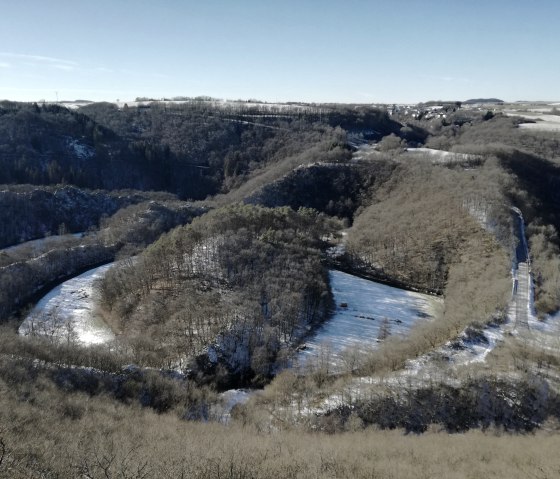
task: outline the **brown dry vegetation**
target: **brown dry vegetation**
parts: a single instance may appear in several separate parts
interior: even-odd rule
[[[558,134],[554,132],[520,130],[517,125],[522,121],[518,118],[497,115],[488,121],[472,121],[460,126],[453,124],[448,125],[436,124],[432,125],[432,135],[427,142],[427,146],[461,152],[479,154],[485,156],[494,155],[498,157],[502,168],[509,175],[509,185],[505,192],[513,204],[521,209],[527,222],[527,231],[532,259],[532,266],[535,282],[535,300],[536,308],[540,315],[556,311],[560,303],[559,289],[560,279],[560,266],[558,259],[560,244],[558,237],[558,229],[560,225],[557,194],[560,175],[558,164],[560,156],[560,139]]]
[[[556,230],[552,225],[540,226],[535,225],[528,229],[530,237],[529,244],[532,260],[532,269],[537,290],[535,296],[535,307],[541,314],[553,312],[557,311],[560,304],[560,246],[559,248],[560,241]]]
[[[7,252],[0,252],[0,322],[6,321],[9,316],[25,306],[37,293],[54,286],[57,282],[97,265],[113,261],[118,253],[125,256],[140,251],[166,231],[177,225],[190,222],[194,216],[202,214],[205,210],[177,200],[161,202],[152,201],[124,207],[112,216],[101,220],[101,228],[97,231],[89,231],[86,236],[79,238],[60,236],[41,245],[22,244]]]
[[[400,166],[392,176],[375,194],[373,203],[357,215],[354,226],[349,232],[348,247],[350,253],[389,276],[421,289],[442,292],[447,281],[449,265],[459,263],[465,241],[472,239],[482,245],[487,237],[492,237],[476,222],[475,215],[485,216],[492,233],[507,248],[511,243],[511,222],[503,191],[508,179],[490,160],[479,170],[452,169],[420,162],[410,162]]]
[[[404,435],[402,431],[380,431],[373,429],[330,435],[293,430],[272,432],[238,424],[227,426],[180,421],[175,413],[156,414],[147,409],[115,403],[105,397],[57,391],[45,378],[23,384],[8,384],[4,378],[0,384],[0,477],[13,479],[26,478],[180,478],[381,478],[385,479],[430,478],[555,478],[560,474],[560,462],[557,451],[560,446],[560,435],[544,432],[528,435],[508,435],[497,430],[450,435],[436,432],[437,427],[422,436]]]
[[[552,478],[560,476],[558,427],[552,419],[536,434],[510,435],[496,429],[449,435],[440,431],[431,415],[435,401],[447,412],[455,406],[469,427],[479,427],[473,406],[479,397],[438,377],[426,388],[404,387],[360,405],[360,413],[347,407],[336,414],[302,420],[281,417],[283,411],[295,408],[301,418],[303,405],[316,405],[333,392],[344,391],[354,377],[332,377],[327,369],[312,368],[300,376],[289,370],[277,376],[262,398],[234,411],[231,425],[185,421],[213,417],[208,409],[216,394],[187,380],[175,381],[155,371],[121,370],[121,365],[134,361],[159,367],[172,365],[186,353],[194,356],[246,314],[253,332],[248,345],[250,375],[267,381],[281,362],[279,343],[295,344],[316,316],[321,316],[327,290],[318,243],[336,227],[312,212],[236,207],[216,212],[162,238],[135,263],[109,276],[104,286],[105,305],[116,329],[125,330],[135,339],[120,350],[82,350],[71,345],[57,345],[36,339],[25,341],[0,331],[0,478],[164,478],[187,477],[214,478],[320,478],[327,477],[368,478]],[[389,181],[380,186],[357,213],[347,244],[352,257],[370,270],[418,288],[443,293],[446,307],[436,319],[416,327],[407,339],[388,338],[369,358],[348,358],[349,371],[382,376],[403,367],[406,361],[432,350],[467,328],[501,316],[510,292],[511,219],[507,205],[509,201],[531,210],[529,232],[537,279],[539,307],[546,311],[558,305],[559,278],[558,240],[554,214],[543,218],[536,214],[539,204],[529,199],[534,192],[520,184],[521,169],[504,171],[504,142],[554,159],[558,139],[517,132],[514,120],[499,118],[484,121],[480,118],[469,123],[462,120],[434,128],[428,145],[483,155],[479,169],[466,170],[400,160]],[[494,397],[504,408],[491,409],[495,424],[506,424],[501,413],[523,398],[521,406],[534,400],[538,427],[546,417],[558,416],[557,398],[540,379],[558,374],[559,356],[513,340],[493,354],[488,366],[509,374],[508,381],[494,380]],[[255,164],[244,173],[236,173],[223,185],[242,187],[214,200],[219,205],[239,200],[302,163],[345,160],[349,154],[341,145],[343,132],[331,128],[323,135],[315,131],[314,144],[302,154],[281,154],[282,162],[260,171]],[[409,427],[391,419],[406,414],[423,426],[433,425],[421,436],[363,426],[383,423],[383,427]],[[396,155],[403,142],[391,137],[387,141]],[[512,382],[512,371],[529,379],[524,384]],[[472,215],[487,215],[486,231]],[[470,371],[452,378],[468,385]],[[471,390],[487,392],[472,381]],[[235,346],[244,346],[241,333]],[[318,431],[347,431],[330,435]]]
[[[550,383],[557,391],[559,386],[558,381],[558,372],[560,369],[560,338],[556,338],[556,349],[550,349],[544,348],[523,338],[511,337],[499,348],[495,349],[489,357],[487,368],[496,372],[509,373],[513,372],[519,374],[533,374],[550,380]]]
[[[405,360],[425,353],[455,337],[469,325],[481,325],[502,314],[510,295],[511,281],[509,272],[511,240],[511,218],[502,190],[509,179],[496,168],[495,162],[489,160],[478,170],[451,169],[420,162],[401,166],[398,173],[377,192],[375,202],[358,215],[348,237],[348,250],[357,261],[364,262],[373,272],[425,290],[443,293],[445,307],[441,317],[431,322],[424,322],[415,328],[407,339],[390,339],[368,359],[369,368],[377,371],[402,368]],[[487,217],[487,232],[472,215],[483,214]]]
[[[382,428],[398,426],[403,419],[424,425],[435,402],[429,398],[439,399],[439,407],[457,408],[457,415],[447,415],[449,421],[471,421],[481,409],[477,404],[472,411],[462,403],[470,397],[460,390],[440,394],[434,384],[427,394],[397,387],[393,393],[403,407],[378,399],[361,404],[359,414],[318,417],[311,415],[304,420],[278,422],[284,407],[297,408],[297,395],[311,399],[313,378],[298,378],[290,371],[280,375],[268,394],[268,403],[239,409],[229,425],[184,421],[188,418],[212,417],[208,407],[214,399],[209,391],[187,388],[154,372],[113,374],[112,379],[86,369],[69,369],[63,366],[73,358],[60,359],[60,364],[41,365],[38,361],[8,358],[5,354],[0,359],[0,478],[88,477],[95,478],[169,478],[182,477],[291,478],[326,477],[355,478],[368,477],[391,478],[442,477],[449,478],[525,477],[554,478],[560,473],[560,461],[554,453],[560,444],[555,419],[549,419],[539,433],[514,436],[492,426],[493,421],[517,421],[511,412],[504,414],[487,400],[490,426],[484,433],[479,431],[449,435],[433,424],[424,435],[405,434],[403,430],[378,430],[365,422],[383,420]],[[2,351],[13,356],[39,357],[37,348],[27,347],[24,341],[14,342],[8,331],[1,331]],[[505,398],[497,399],[498,403],[507,406],[509,397],[524,404],[541,404],[541,398],[522,384],[511,386]],[[544,410],[527,409],[544,418],[547,413],[547,401]],[[101,357],[90,365],[109,368],[109,364],[102,366]],[[311,432],[314,428],[338,433]],[[62,351],[53,350],[51,360]],[[497,392],[504,389],[505,384],[493,389]],[[330,384],[330,391],[336,390],[336,384]],[[557,408],[548,412],[558,416]]]

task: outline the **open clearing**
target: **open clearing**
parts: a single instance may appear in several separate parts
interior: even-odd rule
[[[407,148],[403,155],[418,158],[425,158],[430,160],[434,164],[443,164],[460,163],[473,160],[479,158],[479,155],[466,154],[434,149],[430,148],[421,147],[417,148]]]
[[[552,131],[560,131],[560,115],[548,114],[541,112],[508,110],[503,112],[510,116],[516,116],[524,118],[531,121],[531,123],[523,123],[519,125],[519,128],[531,130]]]
[[[328,361],[332,365],[339,366],[344,362],[345,354],[350,351],[354,354],[361,354],[375,349],[384,336],[405,335],[417,321],[426,321],[432,319],[444,303],[441,299],[424,294],[408,291],[378,283],[332,269],[329,274],[333,293],[336,304],[336,309],[332,316],[305,345],[305,349],[300,352],[298,358],[299,364],[304,364],[312,358]]]

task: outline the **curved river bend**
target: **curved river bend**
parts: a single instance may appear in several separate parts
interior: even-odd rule
[[[98,296],[94,286],[95,282],[104,276],[113,263],[95,268],[62,283],[53,289],[38,302],[20,326],[19,333],[23,335],[37,334],[64,341],[74,340],[84,345],[96,345],[112,342],[115,338],[112,331],[96,312],[96,307]]]
[[[348,351],[358,354],[374,349],[384,337],[395,335],[404,336],[416,322],[432,319],[443,300],[428,295],[407,291],[364,279],[332,269],[329,273],[336,308],[332,316],[319,329],[299,353],[297,359],[300,364],[321,356],[328,350],[328,361],[335,365],[344,361]],[[57,286],[39,301],[21,325],[19,331],[21,335],[38,334],[61,340],[75,340],[85,345],[92,345],[112,342],[116,337],[96,312],[98,297],[94,284],[104,276],[112,264],[108,264],[90,270]]]

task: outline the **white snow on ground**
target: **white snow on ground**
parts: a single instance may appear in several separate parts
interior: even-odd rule
[[[407,291],[378,283],[332,269],[329,274],[336,305],[336,310],[331,318],[320,328],[315,336],[306,343],[305,348],[298,355],[299,364],[304,364],[312,358],[325,360],[334,366],[342,366],[348,352],[363,353],[376,349],[385,330],[389,335],[405,335],[416,322],[433,318],[436,309],[442,304],[442,300],[428,295]]]
[[[485,361],[488,354],[509,335],[514,336],[536,348],[550,349],[556,351],[560,350],[560,313],[546,318],[542,321],[538,320],[534,310],[534,290],[530,266],[530,257],[525,235],[525,227],[523,217],[520,210],[516,208],[511,208],[517,217],[517,233],[519,245],[516,251],[516,258],[512,271],[512,297],[509,304],[506,322],[500,325],[490,324],[480,331],[480,339],[472,338],[464,332],[456,341],[451,341],[434,352],[409,362],[409,369],[417,373],[426,369],[433,358],[445,358],[452,366],[458,366]]]
[[[383,154],[377,150],[377,144],[369,144],[365,144],[359,145],[355,152],[353,153],[351,162],[358,163],[364,160],[371,160]]]
[[[522,339],[535,348],[557,353],[560,351],[560,313],[553,314],[555,315],[548,316],[541,321],[534,317],[530,318],[528,323],[529,327],[529,334]]]
[[[430,368],[434,359],[444,358],[451,366],[462,366],[478,362],[484,362],[489,353],[493,351],[497,345],[501,343],[507,334],[520,335],[528,334],[530,321],[536,319],[533,313],[533,287],[529,264],[529,254],[525,234],[523,217],[520,210],[516,208],[511,208],[517,220],[516,232],[520,246],[516,250],[516,256],[512,272],[512,296],[508,306],[507,321],[500,325],[490,324],[480,331],[474,338],[465,331],[456,340],[450,341],[440,348],[408,363],[408,369],[417,374]]]
[[[442,164],[459,163],[474,160],[481,157],[479,155],[453,152],[423,147],[417,148],[406,148],[401,157],[404,159],[417,158],[428,159],[434,164]],[[363,144],[358,146],[354,153],[351,162],[358,163],[365,160],[373,160],[385,154],[377,149],[378,144]]]
[[[356,377],[342,385],[332,394],[318,402],[314,401],[304,407],[302,411],[304,415],[325,413],[340,406],[350,404],[354,401],[369,398],[372,391],[378,391],[379,386],[399,388],[421,388],[428,384],[441,383],[458,386],[459,382],[454,376],[449,374],[450,370],[474,363],[484,361],[489,353],[504,339],[505,331],[501,326],[490,326],[483,330],[485,341],[470,340],[464,335],[456,341],[450,342],[438,349],[416,359],[408,361],[405,369],[391,374],[378,376]]]
[[[519,219],[519,237],[520,245],[517,250],[522,252],[513,271],[513,297],[509,311],[512,324],[512,333],[521,340],[526,342],[536,349],[550,349],[558,352],[560,344],[560,314],[549,316],[540,321],[537,317],[534,305],[534,289],[529,252],[525,235],[525,227],[521,210],[513,208]]]
[[[272,103],[266,103],[238,100],[213,99],[211,100],[203,100],[202,104],[217,108],[230,109],[234,110],[238,109],[245,110],[249,108],[258,108],[259,111],[268,111],[274,114],[279,112],[308,111],[320,113],[328,111],[313,104]],[[120,109],[126,105],[130,107],[146,106],[152,103],[156,103],[173,105],[196,104],[201,100],[192,99],[174,100],[170,99],[166,100],[162,99],[151,99],[149,100],[142,100],[138,101],[134,100],[126,101],[119,100],[114,102]],[[65,103],[65,106],[71,108],[73,105]],[[88,103],[78,104],[78,106],[88,105]]]
[[[545,114],[541,114],[533,112],[520,112],[513,110],[509,110],[504,113],[510,116],[516,116],[525,118],[529,120],[536,121],[536,123],[521,123],[518,128],[535,130],[554,131],[560,131],[560,115]]]
[[[489,205],[485,204],[481,202],[476,202],[465,200],[463,202],[463,206],[469,213],[477,222],[481,226],[485,229],[491,231],[491,226],[489,222],[488,213]]]
[[[53,338],[61,341],[74,340],[85,345],[91,345],[109,343],[115,339],[113,332],[95,313],[97,294],[94,289],[94,282],[103,277],[112,264],[108,264],[88,271],[57,286],[41,299],[22,323],[19,329],[21,335],[36,334]]]
[[[443,163],[441,164],[449,163],[466,161],[471,160],[477,158],[478,155],[474,155],[468,154],[451,152],[447,151],[422,147],[420,148],[407,148],[404,155],[422,155],[430,157],[432,163]]]
[[[519,125],[519,128],[524,129],[534,130],[547,131],[560,131],[560,123],[551,121],[542,121],[544,122],[530,123],[523,123]]]
[[[335,259],[341,256],[345,253],[346,249],[346,245],[348,237],[348,230],[340,231],[340,238],[337,244],[327,249],[326,253],[330,257]]]
[[[304,406],[303,414],[322,413],[361,397],[367,397],[371,388],[383,384],[394,386],[421,387],[427,383],[442,382],[449,384],[456,383],[457,379],[451,378],[448,371],[471,364],[484,362],[492,351],[509,336],[515,337],[537,349],[558,351],[560,347],[560,312],[547,318],[543,321],[539,321],[534,313],[533,286],[530,270],[530,258],[526,240],[524,223],[521,211],[513,207],[518,220],[516,231],[520,243],[516,251],[516,259],[512,272],[512,297],[508,308],[507,321],[502,324],[491,324],[475,334],[469,334],[465,331],[456,339],[418,358],[408,361],[406,369],[385,377],[366,377],[356,378],[341,387],[340,391],[312,405]]]
[[[408,360],[406,371],[402,372],[404,376],[411,375],[423,377],[430,377],[435,367],[439,367],[438,362],[443,360],[448,366],[457,367],[465,366],[471,364],[484,362],[489,354],[504,340],[506,333],[509,329],[508,324],[500,325],[491,324],[487,326],[479,333],[479,337],[471,338],[466,330],[455,340],[449,342],[434,351],[413,360]]]
[[[68,147],[72,150],[78,158],[85,160],[92,158],[95,154],[94,148],[90,146],[83,143],[76,139],[71,138],[67,140]]]
[[[256,394],[256,390],[238,389],[232,389],[224,392],[219,395],[221,402],[213,408],[212,415],[220,420],[221,422],[228,423],[231,417],[231,412],[236,405],[245,404],[250,398]]]

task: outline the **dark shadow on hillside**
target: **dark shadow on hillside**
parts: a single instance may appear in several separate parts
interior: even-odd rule
[[[539,217],[544,223],[551,224],[560,231],[560,167],[547,160],[534,155],[515,150],[511,152],[503,152],[497,154],[503,166],[516,177],[520,187],[528,193],[527,197],[532,198],[531,204],[519,204],[529,224]],[[514,204],[519,203],[519,198],[512,198]]]

